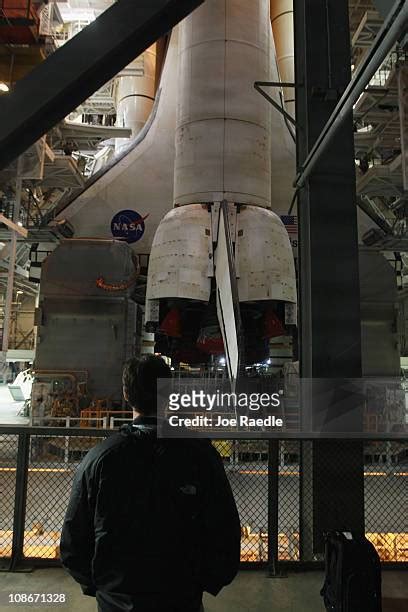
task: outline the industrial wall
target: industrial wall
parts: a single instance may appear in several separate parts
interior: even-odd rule
[[[135,354],[137,305],[128,298],[131,289],[109,290],[104,287],[125,285],[136,274],[129,247],[122,242],[104,241],[71,240],[62,242],[54,252],[49,255],[43,266],[39,307],[36,314],[37,342],[34,371],[60,371],[70,372],[87,371],[89,396],[121,402],[121,375],[124,361]]]

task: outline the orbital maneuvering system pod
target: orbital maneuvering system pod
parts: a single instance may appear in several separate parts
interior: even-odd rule
[[[153,242],[149,264],[145,321],[147,331],[154,331],[156,351],[171,357],[174,363],[204,364],[214,355],[225,355],[230,377],[237,378],[239,365],[258,362],[269,357],[269,338],[287,333],[285,326],[285,306],[293,311],[296,304],[296,283],[293,253],[287,232],[280,218],[271,209],[271,146],[279,147],[279,142],[273,142],[270,119],[271,107],[254,89],[254,80],[269,80],[273,46],[269,12],[269,0],[208,0],[180,25],[179,70],[179,98],[177,114],[174,207],[160,223]]]

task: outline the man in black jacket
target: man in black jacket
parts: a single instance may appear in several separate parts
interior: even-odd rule
[[[240,554],[240,524],[234,500],[220,457],[208,440],[157,439],[157,379],[171,377],[170,369],[161,358],[149,356],[127,362],[123,374],[123,393],[134,412],[134,421],[93,448],[85,457],[76,473],[62,532],[60,548],[63,565],[81,586],[84,594],[96,597],[99,612],[199,612],[202,608],[202,593],[207,591],[215,595],[236,576]]]

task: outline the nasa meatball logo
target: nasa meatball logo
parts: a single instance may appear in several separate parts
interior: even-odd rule
[[[130,244],[138,241],[143,237],[145,230],[145,220],[148,218],[149,214],[143,217],[137,212],[132,210],[124,210],[117,213],[113,218],[111,224],[111,230],[113,237],[125,241]]]

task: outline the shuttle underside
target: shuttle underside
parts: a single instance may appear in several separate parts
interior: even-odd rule
[[[146,299],[146,323],[148,331],[156,333],[156,351],[172,357],[175,362],[206,363],[212,355],[226,355],[228,339],[223,332],[222,313],[228,311],[228,299],[234,299],[234,295],[222,295],[217,278],[217,252],[222,235],[220,231],[221,207],[220,203],[180,206],[168,213],[158,228],[151,251]],[[254,206],[229,203],[226,208],[233,256],[232,267],[227,269],[233,276],[230,283],[236,287],[239,314],[235,323],[240,342],[241,358],[246,363],[258,362],[268,357],[268,341],[272,337],[291,333],[285,315],[286,305],[296,305],[296,278],[292,251],[287,232],[279,217],[270,210]]]

